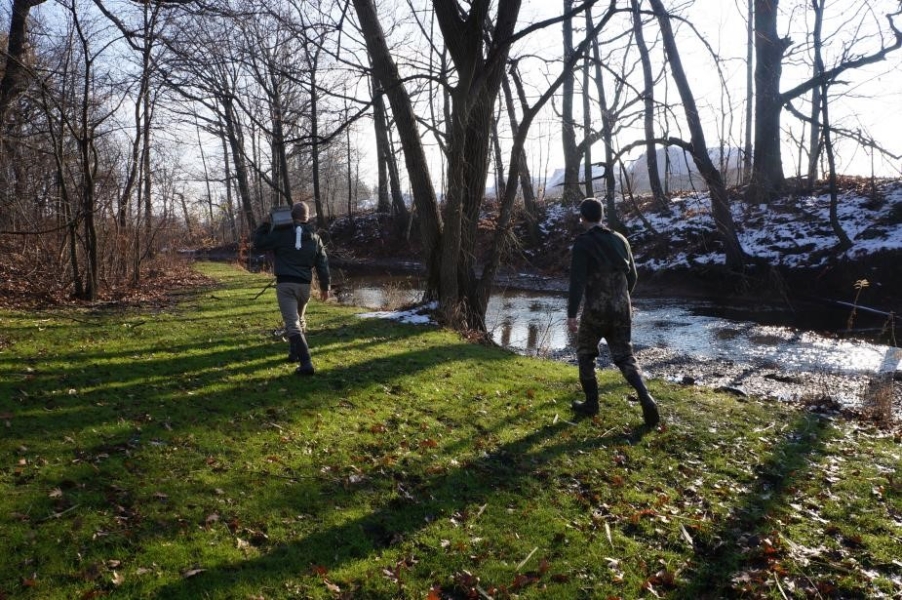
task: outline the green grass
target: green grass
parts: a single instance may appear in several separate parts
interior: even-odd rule
[[[770,402],[744,401],[698,388],[650,381],[666,426],[647,432],[618,372],[600,373],[603,410],[597,419],[574,421],[568,405],[580,395],[575,367],[468,343],[449,330],[356,318],[357,309],[315,302],[309,308],[309,339],[318,374],[312,378],[294,377],[284,342],[272,336],[280,325],[272,291],[253,301],[268,279],[223,265],[198,265],[221,283],[166,308],[125,312],[61,310],[34,313],[0,312],[0,599],[15,598],[269,598],[870,598],[902,595],[902,479],[895,471],[902,453],[899,437]]]

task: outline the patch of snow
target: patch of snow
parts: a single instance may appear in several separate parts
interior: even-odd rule
[[[377,311],[357,314],[358,318],[376,318],[396,321],[401,323],[421,325],[434,325],[436,323],[431,314],[438,306],[437,302],[432,302],[403,311]]]
[[[902,182],[894,181],[879,185],[880,198],[876,200],[860,193],[846,192],[840,194],[837,201],[836,214],[840,226],[853,243],[850,249],[840,254],[836,253],[839,240],[830,223],[830,195],[826,194],[778,200],[768,205],[748,205],[742,202],[732,202],[731,210],[740,243],[748,255],[764,259],[772,265],[794,268],[814,268],[826,266],[832,255],[839,259],[855,259],[877,252],[902,249],[902,228],[891,224],[902,211]],[[655,230],[669,237],[678,247],[691,238],[703,236],[712,237],[716,231],[708,193],[697,193],[690,196],[672,198],[667,211],[645,214],[646,219]],[[720,265],[724,263],[723,252],[713,251],[703,255],[688,257],[681,253],[664,258],[636,256],[637,266],[655,270],[686,266],[690,262],[696,264]],[[650,234],[637,216],[626,219],[634,244]]]

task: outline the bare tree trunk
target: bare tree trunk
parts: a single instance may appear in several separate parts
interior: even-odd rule
[[[825,149],[827,156],[829,168],[830,198],[831,197],[829,214],[830,224],[839,241],[840,250],[845,251],[852,247],[852,242],[843,229],[838,217],[838,202],[837,179],[834,151],[830,126],[828,108],[828,94],[827,84],[824,82],[821,93],[821,115],[823,119],[823,132]]]
[[[29,78],[27,69],[24,64],[24,59],[27,51],[28,23],[30,9],[41,4],[46,0],[13,0],[5,63],[2,78],[0,82],[0,125],[5,124],[7,113],[14,100],[27,88]]]
[[[272,100],[273,121],[272,146],[278,174],[282,176],[273,183],[281,184],[277,189],[278,196],[277,205],[291,205],[293,197],[290,174],[288,165],[287,150],[285,140],[283,119],[284,111],[278,87],[274,80],[273,84],[275,87]]]
[[[585,198],[595,197],[593,176],[592,151],[594,136],[591,141],[588,139],[592,130],[592,120],[590,87],[590,66],[591,58],[587,52],[582,61],[582,93],[583,129],[586,139],[584,139],[583,170]],[[585,12],[586,31],[590,33],[592,21],[590,9]]]
[[[195,114],[195,122],[198,141],[198,147],[200,154],[202,167],[204,174],[204,179],[207,196],[207,204],[210,231],[212,235],[214,221],[213,202],[212,194],[209,171],[207,165],[205,153],[203,149],[203,145],[201,141],[200,132],[200,128]]]
[[[64,213],[67,224],[67,235],[72,277],[74,289],[74,296],[77,298],[85,298],[85,286],[81,275],[80,262],[78,254],[78,247],[77,242],[78,234],[77,230],[78,222],[74,217],[71,204],[72,200],[69,196],[64,183],[60,184]],[[64,176],[61,171],[58,175],[58,180],[62,179]]]
[[[818,167],[821,150],[821,144],[820,113],[822,104],[821,100],[822,86],[815,86],[812,90],[808,152],[807,179],[809,188],[813,188],[817,179]],[[813,78],[819,78],[825,70],[821,50],[823,21],[825,0],[811,0],[815,18],[812,41],[815,55],[813,73]]]
[[[614,165],[615,157],[613,137],[614,116],[608,105],[601,64],[600,46],[596,35],[591,40],[599,107],[602,118],[601,138],[603,142],[605,153],[604,168],[606,215],[606,219],[610,227],[622,233],[627,234],[627,228],[620,218],[615,202],[616,196],[616,181]],[[588,30],[593,30],[595,26],[589,26]]]
[[[536,244],[540,241],[540,233],[538,223],[538,209],[535,192],[527,162],[525,150],[519,160],[519,178],[526,216],[528,233],[531,243]],[[518,93],[522,92],[522,85],[517,76],[515,64],[510,67],[509,76],[501,80],[512,133],[516,136],[519,128],[509,77],[515,79]],[[520,97],[525,111],[525,92]]]
[[[442,232],[442,224],[424,150],[417,126],[417,119],[410,100],[388,47],[372,0],[353,0],[354,5],[373,65],[373,72],[390,103],[403,148],[424,249],[427,272],[425,299],[431,300],[438,299],[440,292],[440,247]]]
[[[679,91],[691,135],[690,152],[699,171],[708,186],[712,204],[712,215],[723,244],[727,267],[733,270],[743,270],[745,262],[745,256],[738,238],[730,210],[728,196],[720,173],[710,159],[698,111],[676,44],[669,17],[661,0],[649,0],[661,27],[663,42],[673,77]]]
[[[661,183],[656,151],[654,125],[654,85],[651,62],[647,45],[645,42],[641,17],[639,0],[631,0],[633,30],[642,67],[644,86],[642,97],[644,102],[644,127],[646,143],[646,163],[649,179],[649,184],[654,201],[662,207],[666,208],[665,194]]]
[[[47,112],[50,123],[48,130],[53,146],[53,152],[56,172],[54,177],[60,202],[62,215],[66,233],[66,245],[68,250],[74,294],[78,298],[85,298],[85,287],[82,281],[77,241],[79,220],[76,218],[77,208],[71,195],[66,181],[65,144],[64,140],[66,128],[65,117],[61,115],[59,121],[59,132],[55,127],[45,99],[44,111]]]
[[[195,234],[193,223],[184,193],[176,192],[176,196],[178,197],[180,206],[184,219],[189,240],[194,240]]]
[[[392,212],[394,216],[400,220],[403,227],[399,227],[399,231],[409,230],[412,220],[412,216],[405,203],[404,196],[401,184],[398,162],[396,158],[395,147],[390,130],[388,130],[388,117],[385,113],[387,140],[388,144],[387,147],[386,164],[388,169],[389,183],[392,201]]]
[[[220,134],[223,150],[223,155],[225,182],[226,198],[226,215],[233,242],[239,241],[239,233],[237,224],[233,199],[233,178],[231,170],[231,165],[229,147],[228,135],[223,125]]]
[[[351,164],[352,162],[352,153],[350,131],[350,127],[346,127],[345,131],[346,151],[346,174],[347,196],[347,215],[349,219],[353,216],[353,190]],[[346,101],[345,108],[345,120],[347,121],[349,112]]]
[[[310,117],[311,137],[312,171],[314,202],[318,228],[324,231],[328,228],[328,220],[323,205],[320,175],[320,149],[318,103],[318,92],[316,82],[316,62],[318,58],[318,50],[310,71]]]
[[[97,238],[95,222],[95,169],[94,126],[89,123],[93,82],[93,60],[89,58],[89,54],[86,40],[82,37],[82,45],[85,56],[85,70],[81,101],[80,130],[78,136],[78,144],[81,166],[81,187],[80,191],[82,204],[81,208],[83,224],[83,245],[86,255],[84,300],[95,301],[98,295],[98,267]]]
[[[746,84],[745,131],[745,141],[742,166],[742,183],[749,183],[752,171],[753,143],[753,128],[754,84],[754,53],[755,49],[754,12],[755,0],[748,0],[747,9]]]
[[[491,129],[494,168],[495,184],[495,196],[497,202],[504,194],[504,167],[500,142],[498,134],[498,129],[497,118],[493,118]]]
[[[578,174],[580,158],[576,140],[576,127],[573,115],[573,99],[575,87],[575,77],[572,69],[566,73],[562,88],[561,138],[563,147],[564,173],[563,186],[563,201],[567,204],[576,203],[581,197],[579,187]],[[572,18],[567,17],[563,22],[563,55],[565,63],[569,63],[574,52],[573,45],[573,27]],[[573,8],[573,0],[563,0],[563,10],[565,14],[570,12]]]
[[[256,228],[257,223],[253,208],[246,160],[244,152],[243,135],[240,123],[237,119],[233,104],[233,99],[229,97],[221,98],[226,136],[230,145],[232,160],[235,170],[235,179],[237,184],[242,210],[247,228],[251,231]]]
[[[144,102],[143,125],[144,130],[143,141],[143,156],[144,168],[143,191],[145,222],[144,238],[147,256],[153,256],[152,231],[153,222],[152,195],[151,148],[150,140],[151,126],[151,109],[152,111],[149,86],[144,91]],[[139,278],[139,270],[135,274],[136,282]]]
[[[377,155],[378,177],[377,212],[391,214],[391,201],[389,193],[388,170],[388,162],[390,158],[390,151],[384,102],[377,82],[374,77],[372,81],[373,116]]]

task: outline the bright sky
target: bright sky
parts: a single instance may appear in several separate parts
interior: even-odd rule
[[[902,51],[897,51],[886,61],[863,70],[848,72],[842,79],[849,84],[834,89],[847,95],[834,98],[830,105],[834,124],[875,136],[880,144],[897,154],[902,154],[902,78],[896,74],[902,69]],[[721,68],[726,73],[732,117],[728,123],[727,145],[740,145],[743,128],[745,88],[745,22],[743,12],[746,0],[686,0],[680,2],[680,13],[696,26],[712,49],[722,57]],[[708,146],[718,146],[725,98],[710,55],[687,25],[679,25],[677,32],[681,53],[706,125]],[[532,175],[549,175],[562,165],[559,118],[553,109],[560,109],[559,101],[533,122],[527,154]],[[859,20],[849,6],[869,5],[877,16],[866,23],[886,23],[882,14],[898,6],[897,0],[827,0],[828,14],[825,30],[829,35],[838,29],[845,31]],[[803,47],[807,25],[807,0],[782,0],[779,29],[797,42],[789,54]],[[514,51],[515,56],[534,55],[559,59],[561,52],[561,26],[555,25],[531,36]],[[352,142],[360,144],[362,153],[360,168],[364,180],[375,184],[375,151],[372,147],[371,125],[365,120],[352,134]],[[839,171],[850,174],[869,174],[871,166],[870,156],[855,144],[839,142]],[[560,14],[564,0],[523,0],[519,29],[535,21]],[[522,71],[535,97],[557,72],[540,61],[523,59]],[[439,189],[445,166],[432,138],[421,128],[431,152],[431,171]],[[782,89],[787,90],[807,77],[807,68],[801,71],[792,65],[798,57],[790,56],[785,66]],[[879,176],[899,176],[902,160],[885,160],[879,156],[873,164]],[[784,113],[785,138],[800,137],[802,130],[795,118]],[[787,176],[795,173],[798,150],[787,144],[784,154]],[[614,19],[602,35],[606,40],[619,35],[628,27],[623,20]],[[197,153],[194,147],[195,132],[189,132],[178,140],[186,157]],[[661,55],[657,26],[645,28],[647,43],[656,45],[654,52]],[[828,66],[835,63],[842,40],[838,39],[825,50]],[[852,49],[853,54],[870,54],[877,46],[877,40],[868,40]],[[621,133],[617,143],[625,144],[642,138],[642,133],[637,130]],[[216,140],[205,148],[208,161],[221,154],[221,144]],[[60,8],[48,2],[35,10],[48,16]],[[668,100],[674,104],[678,94],[670,83]],[[602,155],[601,144],[594,147],[596,160]],[[407,11],[407,4],[400,3],[399,15]],[[636,150],[629,158],[637,158],[641,151]],[[577,19],[577,27],[583,27],[583,19]],[[423,46],[409,45],[412,52]],[[181,164],[189,164],[194,159],[186,158]],[[618,5],[625,6],[627,0],[619,0]],[[665,1],[670,7],[677,2]]]

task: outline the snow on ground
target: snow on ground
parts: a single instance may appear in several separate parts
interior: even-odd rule
[[[378,318],[392,320],[403,323],[424,325],[431,324],[436,324],[435,320],[432,318],[432,314],[438,307],[437,303],[433,302],[415,307],[411,309],[402,311],[378,311],[358,314],[358,318]]]
[[[853,259],[881,251],[902,249],[902,228],[896,224],[902,215],[902,181],[880,184],[875,200],[860,192],[842,192],[838,197],[836,212],[840,226],[853,243],[852,248],[840,254],[836,250],[839,238],[830,225],[830,194],[783,198],[769,204],[756,205],[734,202],[731,209],[740,242],[747,255],[763,258],[775,266],[815,268],[823,266],[832,258]],[[644,216],[656,231],[666,234],[674,247],[693,247],[691,240],[710,235],[715,228],[707,192],[672,199],[669,211],[649,213]],[[708,250],[697,253],[676,252],[664,257],[644,257],[637,253],[637,265],[654,270],[697,265],[721,265],[725,259],[719,248],[712,246]],[[650,235],[636,216],[626,222],[636,233],[632,241],[640,240]]]

